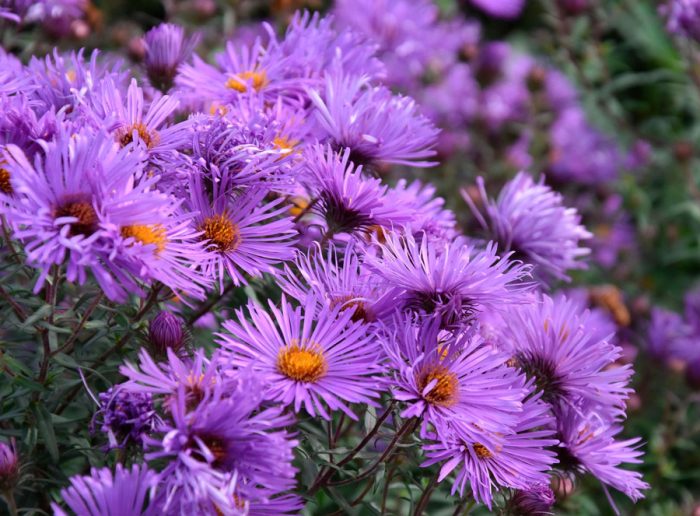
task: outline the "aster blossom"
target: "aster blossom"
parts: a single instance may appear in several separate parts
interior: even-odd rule
[[[172,87],[180,66],[189,58],[198,41],[197,37],[186,38],[183,28],[175,24],[163,23],[153,28],[146,33],[143,40],[145,49],[144,65],[151,85],[166,93]]]
[[[500,328],[501,337],[499,343],[504,351],[512,356],[519,367],[536,382],[537,387],[543,391],[543,399],[554,406],[583,407],[587,410],[595,409],[608,417],[624,417],[626,400],[632,391],[627,385],[633,372],[630,365],[613,365],[621,353],[621,349],[609,342],[609,338],[601,338],[590,325],[590,313],[582,311],[579,304],[562,296],[554,298],[541,294],[528,306],[517,307],[503,317],[504,323]]]
[[[622,492],[635,501],[644,497],[642,492],[650,487],[642,478],[641,472],[627,470],[619,467],[624,464],[640,464],[643,453],[640,449],[641,441],[640,437],[623,440],[614,439],[622,430],[621,426],[603,421],[595,414],[582,415],[574,409],[566,408],[557,417],[560,442],[559,460],[562,468],[566,470],[589,473],[601,482]]]
[[[576,209],[563,207],[563,197],[544,184],[543,177],[536,184],[528,174],[521,172],[504,186],[496,200],[490,200],[487,196],[483,179],[477,178],[480,200],[483,206],[483,214],[466,191],[462,190],[462,196],[483,228],[488,231],[491,239],[497,241],[503,250],[515,252],[516,256],[535,266],[534,273],[538,276],[567,279],[566,270],[584,268],[585,264],[577,259],[590,253],[589,249],[580,246],[580,242],[592,236],[580,223],[581,218]]]
[[[180,386],[170,406],[171,421],[164,421],[158,430],[163,437],[149,439],[148,460],[171,458],[170,462],[161,475],[163,480],[162,491],[166,492],[164,510],[184,504],[200,503],[202,507],[235,510],[237,503],[232,488],[245,489],[249,496],[262,499],[293,488],[296,470],[291,463],[293,458],[292,449],[298,444],[284,428],[294,420],[279,407],[269,407],[262,403],[264,389],[259,377],[253,376],[248,368],[231,376],[232,381],[226,385],[217,384],[208,389],[197,405],[192,407],[184,386]]]
[[[489,309],[496,311],[502,310],[504,306],[525,302],[532,285],[523,281],[529,274],[530,267],[509,259],[508,255],[500,257],[496,254],[496,245],[492,242],[481,252],[467,245],[459,238],[451,242],[431,242],[427,237],[418,240],[408,233],[390,232],[380,247],[381,253],[367,256],[367,263],[390,285],[403,291],[399,298],[401,308],[406,311],[440,317],[446,325],[473,318],[478,312]]]
[[[555,434],[554,419],[549,412],[549,408],[535,396],[524,401],[522,414],[511,432],[503,435],[495,445],[488,446],[478,442],[467,442],[455,436],[444,441],[425,445],[424,450],[428,458],[421,466],[427,466],[444,461],[438,479],[440,481],[453,471],[457,471],[452,493],[459,492],[462,497],[467,483],[471,485],[474,498],[492,508],[492,490],[494,486],[527,489],[534,485],[540,485],[548,482],[548,472],[557,461],[555,452],[549,449],[558,443]]]
[[[251,321],[240,310],[236,312],[238,321],[228,320],[223,325],[226,332],[219,334],[218,343],[230,352],[228,356],[229,363],[235,367],[253,367],[269,380],[266,397],[292,407],[296,413],[303,408],[307,413],[329,419],[332,411],[340,410],[353,419],[358,419],[348,406],[353,403],[376,404],[380,387],[376,378],[381,373],[380,350],[375,339],[360,322],[352,321],[353,313],[339,306],[318,308],[319,301],[313,297],[306,298],[301,306],[294,308],[283,295],[280,309],[270,303],[269,307],[271,314],[251,303],[247,306]]]
[[[363,266],[361,246],[350,243],[343,249],[330,243],[326,252],[314,247],[306,254],[299,252],[295,260],[296,272],[285,263],[285,274],[279,278],[282,289],[290,296],[301,301],[312,295],[328,306],[333,307],[339,306],[344,310],[352,313],[352,320],[372,324],[388,316],[395,308],[395,299],[398,292],[394,289],[386,289],[382,281]]]
[[[205,187],[204,179],[196,173],[190,178],[190,195],[188,207],[198,213],[194,221],[208,252],[200,265],[205,276],[218,280],[222,291],[226,274],[237,285],[247,283],[243,272],[256,277],[266,272],[275,274],[274,266],[293,257],[292,247],[296,233],[286,207],[282,205],[283,197],[269,202],[264,201],[267,191],[262,188],[254,188],[235,194],[230,189],[230,179],[227,175],[219,182],[214,182],[211,196]]]
[[[390,203],[387,194],[387,187],[381,184],[381,179],[363,176],[361,165],[355,165],[351,160],[352,154],[349,148],[339,153],[334,151],[328,146],[317,145],[304,152],[305,162],[302,172],[301,182],[305,184],[314,202],[312,210],[325,219],[328,234],[366,231],[372,226],[390,227],[411,221],[414,209],[407,203]]]
[[[517,423],[522,411],[522,401],[527,393],[524,377],[506,365],[507,357],[485,343],[473,332],[443,332],[433,319],[417,326],[397,324],[392,337],[385,339],[385,350],[389,359],[388,366],[393,373],[391,383],[393,397],[406,405],[401,417],[418,417],[422,419],[422,436],[429,436],[429,428],[433,427],[439,440],[445,440],[454,434],[470,442],[493,443],[497,435],[510,432]]]
[[[93,468],[89,476],[76,476],[71,478],[71,486],[61,491],[61,497],[69,508],[79,516],[143,516],[152,514],[149,507],[150,493],[156,484],[158,479],[157,474],[144,466],[133,465],[131,469],[127,469],[118,464],[114,473],[108,468],[99,469]],[[66,512],[56,504],[52,504],[53,512],[59,516],[67,516]]]
[[[134,175],[138,175],[143,168],[142,155],[127,149],[120,150],[102,133],[93,133],[87,130],[73,136],[63,133],[45,147],[45,157],[37,157],[33,166],[20,149],[12,145],[6,147],[4,168],[8,173],[14,194],[5,197],[7,204],[2,208],[18,239],[24,243],[28,262],[41,271],[34,290],[40,291],[53,265],[65,266],[67,280],[85,283],[87,271],[91,271],[107,296],[113,299],[123,299],[127,291],[139,291],[138,285],[133,277],[112,266],[103,250],[109,235],[103,224],[109,223],[109,213],[137,198],[140,202],[139,209],[148,212],[157,209],[160,199],[158,193],[148,191],[158,178],[131,187]]]
[[[329,144],[339,151],[346,148],[350,149],[352,159],[355,163],[375,166],[379,164],[402,164],[420,167],[427,167],[436,164],[426,159],[435,155],[434,146],[438,131],[428,119],[420,113],[413,99],[392,94],[385,86],[371,86],[366,77],[347,75],[340,72],[327,73],[324,87],[319,91],[308,88],[307,92],[315,108],[315,113],[321,129],[321,142]]]

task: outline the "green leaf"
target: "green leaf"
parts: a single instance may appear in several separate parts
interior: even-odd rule
[[[54,462],[57,462],[59,457],[58,445],[54,431],[51,415],[44,405],[40,402],[33,404],[32,411],[36,420],[38,432],[39,432],[50,455]]]

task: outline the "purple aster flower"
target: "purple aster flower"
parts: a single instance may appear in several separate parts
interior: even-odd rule
[[[503,318],[500,343],[504,351],[510,354],[514,361],[536,384],[543,393],[543,399],[554,406],[580,406],[598,408],[598,412],[615,417],[624,417],[625,401],[632,391],[627,385],[633,372],[630,365],[612,366],[621,355],[622,350],[605,339],[600,340],[591,324],[589,311],[581,312],[579,304],[561,295],[554,299],[542,294],[529,305],[515,308]]]
[[[621,426],[604,422],[595,414],[584,416],[574,409],[566,408],[557,416],[560,444],[559,457],[560,467],[566,470],[581,473],[589,473],[603,483],[621,491],[635,501],[644,497],[642,491],[648,489],[649,485],[643,481],[640,472],[621,469],[621,464],[640,464],[643,453],[640,449],[640,437],[619,441],[614,438],[623,430]]]
[[[103,226],[109,222],[110,212],[122,209],[124,205],[136,202],[141,213],[157,211],[162,200],[159,194],[150,190],[157,178],[133,186],[133,178],[141,172],[143,166],[141,153],[117,149],[112,140],[103,134],[84,131],[73,135],[62,132],[55,141],[45,145],[45,157],[37,156],[33,167],[20,149],[12,145],[7,146],[3,168],[8,172],[14,194],[5,198],[7,204],[2,208],[14,232],[15,237],[24,243],[28,263],[41,271],[35,290],[40,290],[53,265],[65,266],[67,280],[83,284],[88,270],[92,272],[109,299],[123,299],[127,291],[139,291],[138,284],[126,273],[115,269],[102,251],[104,239],[108,239],[109,231]]]
[[[182,348],[186,341],[186,331],[184,321],[178,316],[166,311],[161,311],[150,321],[149,325],[148,340],[152,350],[157,354],[163,355],[167,355],[167,350],[171,349],[176,355]]]
[[[30,101],[23,93],[11,96],[0,96],[0,147],[10,144],[17,145],[28,157],[32,161],[35,154],[41,150],[40,140],[49,141],[54,139],[63,120],[63,115],[57,115],[52,107],[39,116],[35,110],[36,102]]]
[[[109,389],[105,392],[99,394],[99,409],[95,414],[91,423],[92,431],[97,427],[109,437],[109,448],[123,448],[131,444],[142,445],[144,438],[152,432],[157,421],[157,415],[153,406],[151,394],[135,392],[116,386]]]
[[[299,412],[302,407],[311,415],[330,419],[330,411],[341,410],[354,420],[358,418],[347,406],[352,403],[376,404],[379,388],[376,378],[381,371],[379,363],[380,351],[376,338],[368,332],[361,322],[352,321],[353,313],[339,306],[318,308],[319,300],[314,297],[307,298],[301,306],[295,308],[283,297],[280,310],[270,302],[271,315],[261,307],[249,302],[250,323],[242,310],[237,311],[238,322],[226,321],[223,325],[227,333],[219,334],[219,344],[230,351],[229,360],[232,366],[256,368],[269,384],[266,397],[286,405],[293,405],[294,411]]]
[[[31,2],[29,7],[24,16],[22,21],[28,23],[41,23],[43,30],[53,37],[58,39],[72,35],[74,31],[74,22],[84,16],[89,4],[89,0],[43,0],[39,1]]]
[[[405,418],[420,417],[423,423],[421,433],[424,437],[429,435],[428,428],[434,428],[440,442],[454,434],[463,440],[493,445],[500,440],[498,436],[510,432],[518,422],[522,409],[522,401],[527,393],[524,377],[506,364],[508,358],[491,346],[485,345],[479,336],[464,332],[453,333],[441,332],[435,321],[426,321],[419,328],[409,324],[397,324],[395,333],[384,342],[393,376],[391,383],[393,397],[406,406],[400,415]]]
[[[647,348],[652,357],[665,361],[672,359],[679,359],[683,354],[683,350],[694,346],[695,341],[694,337],[696,334],[691,326],[678,314],[660,307],[653,307],[651,313],[651,320],[648,328],[647,337]]]
[[[624,164],[624,157],[613,140],[609,138],[590,126],[582,109],[578,106],[563,111],[552,125],[550,132],[550,160],[548,171],[552,178],[561,181],[572,181],[586,185],[594,185],[609,182],[615,180]]]
[[[357,164],[367,164],[375,166],[382,163],[411,165],[417,167],[429,167],[436,163],[425,160],[437,154],[433,149],[439,131],[433,125],[420,111],[412,98],[393,95],[390,90],[382,86],[371,86],[366,77],[350,76],[334,71],[326,75],[325,85],[320,91],[306,90],[315,108],[315,112],[320,128],[322,142],[331,144],[338,152],[349,147],[352,160]]]
[[[0,493],[5,493],[14,489],[20,477],[20,466],[16,446],[13,439],[9,444],[4,442],[0,441]]]
[[[516,257],[535,266],[534,272],[536,276],[569,280],[566,270],[585,268],[585,264],[576,259],[591,253],[589,249],[580,246],[580,241],[592,236],[581,224],[581,218],[575,208],[566,208],[563,203],[563,197],[544,184],[544,177],[537,184],[527,173],[521,172],[503,187],[496,200],[488,198],[482,177],[476,178],[484,213],[479,209],[466,191],[462,189],[462,196],[481,225],[488,233],[489,238],[496,241],[503,250],[514,252]]]
[[[114,474],[109,468],[98,469],[92,468],[90,476],[75,476],[71,478],[71,486],[61,491],[61,497],[70,510],[79,516],[138,516],[150,514],[149,500],[158,481],[158,475],[144,466],[135,465],[129,470],[118,464]],[[52,502],[52,508],[57,516],[67,516],[67,513],[56,504]]]
[[[21,91],[26,92],[30,85],[30,81],[20,60],[0,47],[0,95],[10,95],[15,94]],[[0,7],[0,18],[2,18],[2,7]]]
[[[525,5],[525,0],[471,0],[472,3],[480,9],[489,15],[497,18],[510,19],[518,17],[522,11]]]
[[[162,205],[149,211],[138,211],[130,204],[124,203],[110,210],[110,223],[102,225],[108,232],[110,241],[103,251],[108,255],[115,275],[122,271],[128,271],[134,276],[144,281],[151,282],[158,281],[171,289],[176,296],[186,302],[187,296],[202,299],[213,282],[212,278],[204,275],[198,265],[209,256],[205,244],[202,240],[202,232],[193,226],[193,213],[184,213],[181,207],[182,200],[161,193]],[[154,197],[157,193],[152,191]]]
[[[200,264],[206,277],[218,279],[222,291],[226,272],[236,285],[248,282],[243,274],[258,276],[265,272],[276,274],[275,264],[294,258],[293,246],[296,234],[286,206],[280,204],[285,200],[281,198],[262,204],[267,190],[260,188],[253,188],[232,196],[229,177],[224,177],[220,183],[214,182],[211,198],[201,176],[196,174],[191,177],[189,208],[198,213],[195,219],[196,228],[203,233],[201,237],[207,244],[207,256]]]
[[[43,60],[33,56],[27,67],[27,74],[30,78],[32,83],[32,97],[44,103],[47,109],[53,106],[57,111],[65,107],[76,111],[80,102],[87,98],[102,81],[109,76],[116,85],[121,86],[126,82],[126,72],[122,70],[122,62],[108,59],[98,63],[99,52],[95,50],[91,55],[89,63],[85,61],[83,50],[69,54],[62,55],[55,49],[53,54],[46,56]]]
[[[670,33],[700,41],[700,3],[696,0],[668,0],[665,4],[659,7],[659,11],[667,19],[666,28]]]
[[[180,103],[176,98],[165,95],[159,97],[147,106],[145,104],[143,91],[137,84],[133,78],[124,99],[120,90],[109,77],[102,81],[101,90],[92,97],[92,113],[96,119],[96,123],[114,134],[116,140],[123,148],[135,141],[142,143],[148,150],[149,156],[157,158],[184,147],[192,138],[189,124],[185,122],[171,125],[167,124],[168,119],[172,116]]]
[[[453,495],[458,491],[462,497],[467,483],[471,486],[474,498],[492,508],[492,491],[494,487],[507,487],[521,489],[529,489],[531,485],[544,484],[548,482],[548,472],[556,461],[556,453],[549,448],[559,443],[554,437],[554,420],[549,411],[549,407],[534,397],[530,397],[523,405],[523,410],[519,420],[511,432],[500,437],[496,446],[488,446],[478,441],[466,442],[457,436],[422,446],[428,458],[421,466],[429,466],[439,462],[443,462],[438,479],[440,482],[453,471],[457,470],[455,481],[452,488]]]
[[[485,250],[479,251],[467,245],[460,239],[448,243],[431,241],[427,238],[416,240],[412,235],[389,232],[378,256],[368,255],[365,260],[390,286],[402,289],[399,308],[416,313],[439,315],[445,324],[453,324],[463,319],[467,319],[484,310],[498,311],[511,304],[524,302],[533,285],[521,281],[529,275],[529,266],[507,260],[509,256],[499,257],[496,253],[496,246],[491,242]]]
[[[264,105],[261,97],[244,97],[226,106],[223,114],[212,116],[199,115],[192,118],[193,137],[191,173],[206,175],[217,181],[227,176],[230,188],[261,186],[283,192],[289,191],[298,171],[295,148],[306,136],[308,131],[300,114],[279,102],[272,105]]]
[[[174,24],[164,23],[149,30],[144,37],[145,56],[144,63],[150,84],[165,93],[172,87],[180,65],[189,59],[198,41],[198,37],[185,38],[184,28]]]
[[[155,362],[144,348],[139,353],[139,366],[128,362],[120,367],[120,373],[130,379],[127,383],[122,384],[122,388],[131,392],[152,395],[159,401],[161,397],[165,397],[165,401],[168,406],[172,406],[176,394],[182,389],[187,397],[187,407],[191,409],[196,406],[209,395],[209,391],[215,386],[226,392],[235,388],[236,379],[224,374],[216,354],[212,359],[207,359],[203,350],[197,350],[192,358],[180,358],[171,349],[167,349],[167,362]]]
[[[456,218],[453,212],[444,208],[445,200],[436,196],[436,188],[430,184],[424,184],[419,181],[414,181],[409,184],[405,179],[399,179],[394,187],[388,190],[385,203],[390,206],[400,207],[405,206],[404,211],[415,210],[411,221],[403,226],[408,230],[418,239],[425,237],[431,240],[438,240],[444,242],[452,242],[458,235]]]
[[[286,33],[277,50],[283,56],[289,59],[288,76],[298,75],[298,77],[321,78],[328,69],[337,67],[347,73],[368,76],[372,78],[381,78],[385,76],[384,64],[374,56],[378,45],[369,41],[358,33],[345,28],[338,30],[334,27],[334,19],[331,15],[322,17],[318,12],[312,14],[307,11],[295,13],[289,24]]]
[[[295,262],[296,272],[285,264],[285,274],[278,281],[285,292],[299,301],[307,299],[309,295],[313,295],[325,305],[334,308],[338,306],[352,314],[352,320],[371,324],[389,315],[395,308],[396,289],[386,288],[382,282],[363,266],[362,251],[357,245],[350,243],[343,250],[330,243],[325,256],[321,248],[315,247],[306,254],[298,253]]]
[[[547,515],[552,514],[551,510],[556,500],[554,493],[548,484],[535,484],[525,489],[517,490],[509,500],[506,509],[506,513],[510,516],[516,516]]]
[[[304,153],[305,160],[300,181],[305,184],[310,195],[315,200],[312,210],[325,219],[328,237],[338,233],[351,233],[368,230],[372,226],[379,226],[387,228],[405,223],[410,221],[414,211],[407,203],[388,203],[387,187],[379,179],[367,177],[362,174],[362,166],[353,164],[351,149],[346,149],[341,155],[327,146],[316,145]]]
[[[264,388],[259,377],[248,370],[236,372],[228,386],[213,385],[195,407],[190,408],[190,398],[181,384],[171,405],[172,421],[164,421],[160,428],[162,439],[149,439],[150,452],[145,455],[147,460],[170,459],[169,463],[161,474],[161,489],[167,500],[162,509],[171,511],[178,505],[209,501],[214,507],[235,509],[236,502],[232,488],[245,486],[249,495],[263,498],[286,491],[294,487],[296,470],[292,465],[294,447],[298,444],[285,428],[294,422],[293,417],[283,412],[281,407],[268,407],[262,404]],[[210,486],[204,485],[211,480],[215,481]],[[228,492],[228,496],[219,496]]]
[[[208,64],[195,54],[193,64],[183,64],[176,78],[176,83],[186,97],[193,98],[194,102],[199,104],[209,101],[227,103],[236,100],[239,96],[256,93],[262,95],[267,101],[274,102],[281,96],[290,100],[297,100],[303,93],[303,89],[307,81],[297,76],[289,76],[290,58],[282,55],[278,50],[278,45],[272,28],[266,24],[266,29],[270,34],[270,42],[266,45],[258,38],[252,45],[238,45],[232,41],[227,43],[225,51],[216,56],[217,66]]]

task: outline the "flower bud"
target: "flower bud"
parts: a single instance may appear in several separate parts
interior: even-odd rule
[[[175,352],[180,350],[184,344],[185,340],[184,324],[181,318],[169,312],[163,311],[152,319],[149,326],[149,342],[154,352],[158,354],[165,354],[169,348]]]
[[[5,492],[12,491],[15,487],[19,479],[19,463],[14,442],[9,443],[0,442],[0,492]]]
[[[548,514],[555,501],[555,497],[554,493],[550,487],[543,484],[533,486],[528,490],[518,490],[511,499],[508,506],[508,514],[513,516],[520,515],[543,514]]]

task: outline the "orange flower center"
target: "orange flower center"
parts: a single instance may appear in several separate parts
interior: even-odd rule
[[[157,131],[149,131],[145,124],[137,122],[131,125],[123,127],[117,130],[116,134],[117,140],[123,148],[133,142],[133,135],[135,131],[138,135],[138,136],[146,145],[149,150],[159,143],[160,137]]]
[[[477,442],[473,444],[473,448],[476,454],[479,459],[487,459],[492,457],[493,455],[484,445],[478,442]]]
[[[296,344],[292,344],[280,349],[277,359],[277,368],[280,373],[291,379],[302,382],[311,383],[315,382],[324,376],[327,371],[327,363],[321,349],[316,345],[309,347],[301,347]]]
[[[248,85],[252,85],[254,90],[258,91],[269,83],[268,82],[265,71],[246,71],[237,74],[231,77],[226,81],[225,86],[230,89],[232,89],[241,93],[245,93],[248,89]]]
[[[361,321],[371,322],[371,315],[366,305],[363,301],[355,299],[352,295],[346,295],[344,296],[340,296],[331,300],[331,308],[335,308],[336,306],[341,305],[343,310],[351,310],[353,313],[351,319],[356,322]]]
[[[71,223],[71,227],[69,232],[70,236],[82,235],[87,236],[91,235],[96,229],[98,218],[96,213],[91,203],[83,200],[69,200],[58,207],[55,211],[55,218],[68,217],[75,217],[78,221]]]
[[[428,368],[418,372],[416,380],[419,388],[422,392],[431,382],[435,381],[434,385],[430,391],[424,395],[424,399],[430,403],[441,406],[453,406],[458,400],[458,380],[455,374],[445,367],[441,365],[433,365]]]
[[[207,217],[198,229],[204,232],[203,238],[209,240],[214,247],[220,252],[224,252],[234,250],[240,245],[241,241],[240,233],[237,225],[231,221],[229,217],[225,214],[220,214]]]
[[[4,168],[0,167],[0,191],[7,195],[11,195],[14,191],[10,181],[10,175],[9,171]]]
[[[121,235],[125,238],[133,238],[137,241],[145,245],[153,244],[156,248],[154,254],[159,255],[165,248],[167,241],[165,228],[158,224],[156,225],[134,225],[126,226],[121,229]]]

